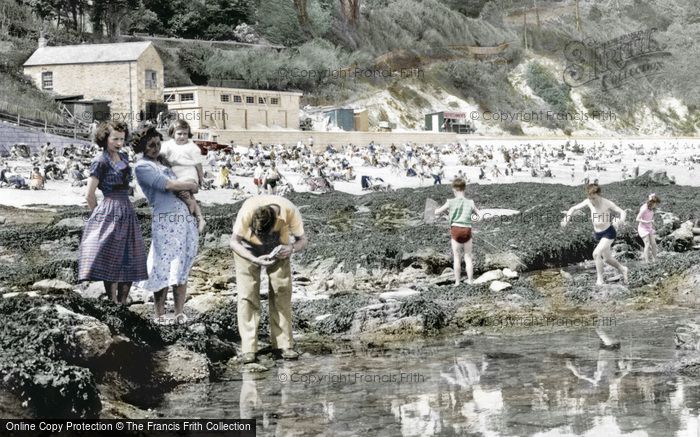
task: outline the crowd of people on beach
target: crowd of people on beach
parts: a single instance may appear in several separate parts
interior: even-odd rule
[[[673,142],[648,146],[631,142],[623,145],[603,141],[584,144],[569,141],[556,145],[526,142],[507,145],[471,144],[467,141],[441,145],[408,143],[383,145],[372,142],[365,146],[347,144],[340,146],[328,145],[323,149],[314,146],[311,140],[288,144],[269,144],[255,143],[251,140],[247,147],[233,144],[216,149],[199,148],[202,162],[200,180],[201,189],[223,188],[232,190],[232,198],[239,200],[262,192],[282,195],[301,189],[321,192],[332,191],[335,182],[357,183],[364,190],[390,189],[392,185],[380,177],[358,173],[358,168],[383,170],[386,176],[415,179],[420,187],[425,184],[440,185],[458,177],[470,182],[509,182],[548,178],[570,184],[585,184],[597,182],[615,166],[613,180],[622,180],[639,176],[641,164],[653,161],[666,167],[679,167],[693,173],[700,162],[700,153],[678,157],[673,151],[696,149],[700,145],[696,144],[682,146]],[[13,144],[8,155],[0,157],[0,185],[22,189],[43,189],[49,181],[63,179],[78,187],[86,185],[90,160],[100,152],[96,144],[64,147],[60,154],[47,142],[36,154],[27,146]],[[448,156],[459,164],[446,176]],[[250,191],[241,178],[252,178],[255,187]],[[136,162],[133,151],[126,147],[130,163]],[[631,163],[623,158],[623,152],[633,152]],[[294,183],[287,175],[301,175]],[[193,142],[191,152],[196,155],[196,146]],[[666,148],[661,159],[658,153]]]

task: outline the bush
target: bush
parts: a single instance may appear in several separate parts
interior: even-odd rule
[[[206,85],[210,77],[207,64],[214,53],[214,50],[209,47],[199,44],[192,44],[194,45],[182,47],[178,53],[178,59],[180,64],[187,72],[193,84],[198,85]]]
[[[555,112],[563,114],[571,112],[572,103],[569,94],[569,87],[558,81],[553,74],[540,64],[532,61],[527,67],[526,78],[527,83],[534,93],[543,99],[546,103],[550,105]]]
[[[258,30],[265,35],[267,39],[274,43],[292,46],[302,43],[304,39],[304,33],[300,27],[296,11],[291,0],[265,0],[259,2],[256,14],[257,26]]]

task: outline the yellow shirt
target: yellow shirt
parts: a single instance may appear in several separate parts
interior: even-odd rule
[[[272,232],[274,234],[279,234],[279,240],[280,244],[290,244],[290,233],[296,237],[304,236],[304,229],[301,215],[298,209],[294,204],[284,197],[272,195],[260,195],[249,198],[243,203],[234,223],[233,228],[233,234],[239,236],[245,241],[253,245],[261,245],[262,243],[259,238],[252,233],[251,226],[254,213],[259,207],[271,205],[276,205],[280,207],[280,212],[276,219]]]

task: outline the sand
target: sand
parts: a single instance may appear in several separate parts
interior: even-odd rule
[[[579,144],[605,144],[605,148],[621,147],[623,151],[617,162],[593,161],[606,167],[607,171],[589,172],[591,178],[598,178],[601,184],[622,180],[622,168],[626,165],[629,175],[638,164],[640,175],[649,170],[665,170],[670,178],[674,176],[678,185],[700,186],[700,164],[695,165],[697,169],[691,169],[681,161],[691,156],[700,156],[700,141],[688,140],[661,140],[655,139],[609,140],[580,140]],[[456,154],[444,155],[445,169],[444,184],[449,183],[461,168],[471,182],[481,184],[531,182],[577,185],[582,184],[585,176],[583,170],[584,156],[568,153],[566,158],[573,157],[573,166],[564,165],[562,160],[553,160],[547,162],[555,178],[532,177],[528,171],[518,172],[514,175],[492,178],[490,170],[495,163],[503,173],[505,166],[501,153],[486,165],[486,179],[478,180],[479,168],[475,166],[462,166]],[[44,191],[31,191],[0,188],[0,204],[5,206],[24,207],[43,205],[85,205],[85,187],[71,187],[67,181],[48,181]],[[407,177],[403,174],[395,174],[388,168],[365,167],[359,158],[353,158],[351,162],[355,170],[356,178],[353,182],[334,181],[334,190],[359,195],[367,192],[361,189],[360,176],[365,175],[383,178],[392,188],[423,187],[433,185],[432,178]],[[202,204],[223,204],[235,202],[231,190],[214,189],[199,192],[196,197]],[[523,145],[524,139],[476,139],[468,141],[470,145]],[[301,192],[308,191],[308,187],[302,182],[304,175],[286,170],[282,167],[281,172],[294,186],[295,190]],[[657,146],[661,148],[658,155],[637,155],[635,151],[629,148],[627,144],[642,145],[647,151]],[[252,193],[257,192],[251,177],[234,176],[233,180]],[[533,139],[530,144],[548,146],[560,146],[563,140],[547,140]],[[676,166],[663,163],[665,158],[675,158],[680,162]],[[28,167],[27,163],[9,161],[11,166],[17,165]],[[138,192],[135,199],[142,198],[142,194]],[[573,180],[570,173],[573,167],[574,171]]]

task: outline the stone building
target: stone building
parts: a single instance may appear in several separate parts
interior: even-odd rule
[[[263,130],[281,128],[299,130],[299,102],[303,93],[203,86],[186,86],[182,87],[165,88],[164,93],[164,99],[169,111],[178,113],[178,117],[185,119],[194,130],[207,129],[216,131],[229,130]]]
[[[110,101],[110,114],[106,118],[103,113],[99,118],[125,121],[134,128],[142,118],[155,119],[158,113],[166,108],[163,104],[164,72],[162,60],[151,42],[134,42],[103,44],[87,44],[51,47],[44,45],[40,39],[39,47],[24,64],[24,74],[30,76],[38,88],[58,96],[81,96],[86,100]],[[79,118],[87,118],[88,114],[73,114]]]

